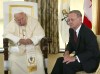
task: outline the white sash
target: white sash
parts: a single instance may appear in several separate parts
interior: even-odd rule
[[[29,45],[25,45],[26,56],[27,60],[27,66],[29,73],[31,73],[35,71],[37,71],[36,57],[36,52],[33,44]],[[20,35],[19,36],[23,39],[27,39],[28,34],[26,34],[26,26],[21,26],[23,27],[19,27],[21,28],[19,32],[21,33],[19,33]]]
[[[15,53],[17,55],[21,55],[25,54],[26,51],[26,56],[27,64],[27,68],[29,72],[30,73],[36,71],[37,71],[37,66],[36,57],[37,59],[36,55],[36,51],[34,47],[34,45],[30,44],[32,45],[28,45],[24,46],[26,45],[22,46],[23,45],[19,46],[16,46],[18,45],[11,47],[10,52]]]
[[[36,58],[36,50],[35,50],[33,45],[26,45],[26,49],[27,61],[27,67],[29,72],[37,71],[37,67]]]

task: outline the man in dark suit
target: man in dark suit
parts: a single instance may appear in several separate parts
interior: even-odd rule
[[[97,67],[98,69],[99,62],[99,58],[100,54],[99,49],[96,38],[95,34],[88,28],[83,24],[82,23],[82,15],[80,11],[76,10],[71,10],[73,11],[70,11],[68,15],[67,22],[70,27],[69,32],[69,41],[66,47],[65,52],[63,57],[58,58],[52,71],[51,74],[74,74],[78,71],[85,71],[89,73],[92,72],[96,71]],[[70,55],[74,50],[75,54],[74,56],[70,56]]]

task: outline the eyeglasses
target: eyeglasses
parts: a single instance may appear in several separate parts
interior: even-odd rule
[[[73,22],[77,20],[79,18],[69,18],[71,19],[68,18],[66,22],[67,22],[68,25],[70,23],[68,22]]]
[[[74,19],[70,18],[72,19],[67,19],[67,22],[73,21],[72,22],[76,20],[77,18]]]

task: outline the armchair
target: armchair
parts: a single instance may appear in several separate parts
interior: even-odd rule
[[[20,10],[24,12],[30,16],[35,17],[33,18],[38,19],[38,10],[37,3],[31,2],[18,1],[15,1],[11,2],[4,2],[3,6],[4,4],[4,20],[5,18],[4,23],[4,29],[5,27],[14,17],[14,13],[16,13],[20,11]],[[9,48],[8,44],[9,40],[7,39],[3,39],[4,47],[4,55],[5,57],[4,58],[6,62],[8,59],[8,46]],[[43,56],[47,57],[47,50],[46,49],[42,51],[44,52],[42,53],[45,53],[45,55]],[[7,73],[11,71],[5,71],[5,74],[9,74]],[[42,48],[44,49],[44,47]],[[42,40],[41,39],[41,41],[42,41]]]

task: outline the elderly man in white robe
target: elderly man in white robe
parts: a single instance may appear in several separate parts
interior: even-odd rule
[[[38,44],[43,37],[45,36],[44,31],[38,21],[32,17],[27,15],[23,12],[18,12],[20,13],[15,13],[14,15],[14,19],[7,25],[4,31],[4,38],[8,38],[9,40],[9,49],[8,47],[9,53],[9,59],[8,57],[9,63],[9,68],[11,72],[11,74],[45,74],[44,70],[43,59],[42,53]]]

